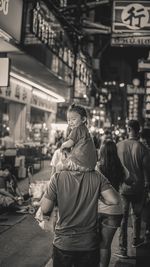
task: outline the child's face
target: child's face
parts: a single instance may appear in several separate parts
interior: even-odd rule
[[[84,123],[85,122],[85,118],[81,118],[81,115],[76,112],[70,111],[72,112],[68,112],[67,115],[67,119],[69,127],[72,129],[75,127],[76,127]]]

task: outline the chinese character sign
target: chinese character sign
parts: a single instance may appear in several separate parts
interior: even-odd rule
[[[113,21],[112,30],[114,33],[121,32],[145,32],[150,31],[150,2],[148,1],[133,1],[135,2],[127,1],[114,1],[113,14]]]

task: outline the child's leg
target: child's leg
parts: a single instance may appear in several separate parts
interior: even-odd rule
[[[63,170],[79,171],[83,172],[90,171],[92,170],[89,168],[87,168],[83,166],[79,165],[72,160],[71,158],[67,158],[63,163]]]

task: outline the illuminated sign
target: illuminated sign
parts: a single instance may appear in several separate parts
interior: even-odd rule
[[[8,86],[9,72],[9,59],[7,58],[0,58],[0,86]]]
[[[0,2],[0,28],[7,33],[17,41],[20,42],[21,38],[22,17],[23,7],[23,1],[21,0],[3,0],[1,1]]]
[[[150,60],[139,60],[138,63],[138,71],[150,71]]]
[[[120,37],[117,35],[118,36],[112,35],[111,41],[111,45],[114,46],[114,45],[117,46],[126,46],[130,45],[133,46],[131,45],[138,46],[150,46],[150,37],[146,36],[140,36],[138,37],[136,36],[131,37],[127,36],[129,37],[122,36]]]
[[[11,101],[20,102],[25,104],[30,101],[30,96],[32,88],[32,87],[20,82],[15,79],[14,80],[11,76],[10,81],[10,86],[6,87],[0,87],[0,97],[11,100]]]
[[[130,45],[149,46],[150,44],[150,6],[149,1],[131,1],[119,1],[114,1],[113,12],[112,34],[112,37],[111,44],[116,46],[121,45],[125,46]]]
[[[145,81],[146,90],[145,99],[145,116],[146,118],[150,118],[150,74],[148,71],[145,75],[146,80]]]
[[[145,94],[145,88],[143,87],[136,87],[133,85],[129,85],[128,83],[127,88],[127,94]]]

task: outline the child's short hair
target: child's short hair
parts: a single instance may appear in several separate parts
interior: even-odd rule
[[[74,112],[78,113],[81,117],[81,118],[86,117],[87,119],[87,114],[86,109],[82,106],[74,104],[73,104],[68,108],[68,112]]]

